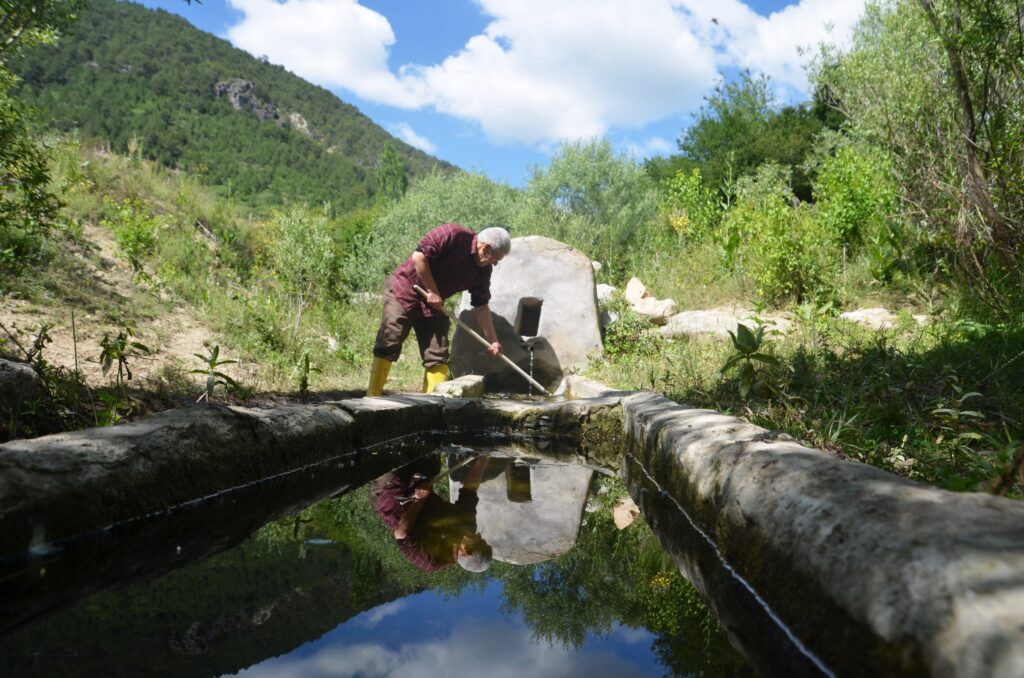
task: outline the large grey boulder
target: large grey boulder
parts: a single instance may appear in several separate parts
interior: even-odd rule
[[[493,270],[490,308],[505,355],[527,372],[532,368],[534,378],[549,389],[557,385],[568,370],[585,367],[591,355],[601,355],[602,347],[593,269],[589,258],[565,244],[540,236],[513,238],[511,253]],[[483,374],[489,391],[527,392],[529,384],[505,364],[489,356],[481,345],[460,329],[456,330],[452,344],[451,368],[455,375]],[[479,332],[468,294],[464,294],[458,312],[461,319]]]

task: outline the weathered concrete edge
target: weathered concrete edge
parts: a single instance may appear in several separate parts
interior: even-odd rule
[[[872,675],[1024,676],[1024,504],[981,494],[959,494],[926,487],[866,465],[839,460],[732,417],[682,406],[658,395],[643,392],[622,400],[629,451],[717,545],[730,564],[761,594],[787,625],[826,663],[845,673]],[[701,591],[708,600],[715,592]]]
[[[42,538],[156,510],[255,480],[424,430],[472,431],[577,436],[583,448],[608,449],[622,442],[718,545],[729,561],[821,657],[837,667],[853,661],[864,670],[958,676],[1024,674],[1024,505],[983,495],[955,494],[924,487],[868,466],[839,461],[734,418],[681,406],[655,394],[614,395],[562,403],[450,399],[428,396],[398,396],[261,410],[204,405],[161,414],[136,423],[0,445],[0,554],[10,542],[24,544],[35,535],[34,516],[57,514],[57,524],[44,529]],[[99,492],[100,482],[114,478],[115,484]],[[74,482],[50,485],[61,476]]]
[[[593,431],[598,425],[621,433],[621,417],[617,399],[567,403],[526,403],[515,401],[474,401],[430,396],[396,395],[261,410],[217,405],[200,405],[160,413],[126,425],[65,433],[0,444],[0,557],[97,530],[122,521],[169,508],[341,456],[361,454],[364,450],[408,436],[448,430],[466,432],[494,430],[510,435],[565,435],[586,440],[580,431]]]

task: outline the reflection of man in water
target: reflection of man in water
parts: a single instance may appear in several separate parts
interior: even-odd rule
[[[464,569],[473,572],[482,572],[490,566],[492,549],[477,532],[476,523],[477,491],[488,464],[488,457],[478,457],[471,465],[455,503],[449,503],[432,492],[431,480],[440,472],[440,459],[435,455],[412,463],[372,481],[370,487],[370,504],[392,532],[402,553],[410,563],[425,571],[436,571],[457,562]]]

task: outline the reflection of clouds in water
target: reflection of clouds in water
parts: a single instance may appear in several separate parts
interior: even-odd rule
[[[381,621],[402,611],[408,604],[406,600],[402,599],[381,605],[362,615],[364,618],[360,620],[361,626],[372,629],[378,625]]]
[[[616,638],[625,643],[633,645],[643,643],[649,643],[653,641],[654,636],[651,632],[641,628],[633,628],[625,626],[618,626],[612,631],[611,636]]]
[[[623,678],[646,675],[640,668],[605,651],[575,653],[544,641],[532,642],[528,629],[504,623],[486,624],[477,622],[456,627],[448,638],[407,644],[395,649],[370,643],[324,648],[309,656],[271,660],[238,674],[255,677],[264,676],[277,678],[329,676],[339,678],[381,676],[399,676],[403,678],[435,678],[439,676],[486,676],[490,678],[520,678],[524,676],[545,676],[601,678]]]

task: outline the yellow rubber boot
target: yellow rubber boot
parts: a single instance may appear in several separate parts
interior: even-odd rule
[[[382,395],[384,385],[387,379],[392,362],[386,359],[380,358],[375,356],[372,363],[369,382],[366,392],[367,397]]]
[[[437,385],[449,379],[449,369],[447,364],[441,364],[425,368],[423,386],[423,393],[432,393],[435,389]]]

